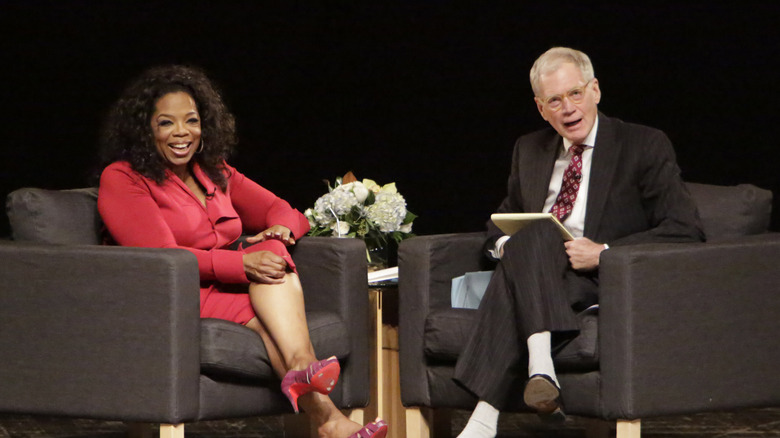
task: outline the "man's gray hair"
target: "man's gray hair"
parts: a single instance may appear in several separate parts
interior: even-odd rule
[[[592,64],[588,56],[583,52],[573,49],[565,47],[553,47],[540,56],[533,65],[530,71],[530,81],[535,96],[540,97],[540,79],[541,76],[555,71],[564,63],[572,63],[579,69],[585,81],[590,81],[595,77]]]

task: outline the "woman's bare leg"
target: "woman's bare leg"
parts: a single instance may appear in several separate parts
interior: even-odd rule
[[[281,379],[287,371],[285,363],[278,346],[266,329],[257,317],[250,319],[246,326],[259,334],[266,348],[272,368]]]
[[[277,358],[272,360],[272,365],[281,378],[289,370],[304,370],[311,363],[317,360],[311,343],[305,314],[303,294],[298,276],[293,273],[288,273],[283,284],[270,285],[254,283],[250,285],[249,292],[252,305],[259,320],[257,325],[265,329],[258,332],[262,337],[267,336],[271,342],[266,343],[270,358],[272,349]],[[341,413],[327,396],[314,391],[301,396],[298,400],[299,405],[318,426],[319,436],[326,438],[345,438],[361,429],[362,425],[352,422]],[[283,368],[279,369],[273,363],[276,359]]]
[[[299,279],[296,274],[288,273],[285,277],[285,282],[281,284],[267,284],[251,283],[249,289],[250,299],[253,308],[260,321],[278,347],[285,365],[286,370],[303,370],[316,359],[310,339],[305,313],[303,294]]]

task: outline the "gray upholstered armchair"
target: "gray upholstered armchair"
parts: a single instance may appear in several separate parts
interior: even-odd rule
[[[775,369],[780,359],[780,233],[767,233],[771,207],[771,192],[748,185],[729,187],[687,184],[699,208],[708,242],[692,244],[654,244],[612,248],[602,254],[600,272],[601,300],[599,309],[581,314],[581,334],[554,357],[562,389],[563,405],[568,414],[618,421],[618,437],[639,437],[640,418],[700,412],[780,405],[780,380]],[[401,388],[402,402],[407,408],[407,438],[429,435],[434,419],[449,408],[472,409],[478,400],[451,380],[455,363],[470,333],[475,310],[450,308],[451,279],[466,272],[492,268],[482,255],[483,233],[424,236],[404,241],[399,247],[399,319]],[[525,411],[521,398],[525,369],[518,370],[517,389],[512,411]]]
[[[0,245],[0,412],[67,416],[162,424],[161,435],[183,435],[183,422],[293,412],[272,371],[262,341],[252,330],[232,322],[199,318],[199,276],[195,256],[185,250],[99,246],[101,225],[96,209],[96,189],[61,191],[22,189],[8,195],[7,208],[14,240]],[[305,293],[311,337],[318,357],[338,356],[342,365],[341,379],[331,396],[338,407],[352,410],[352,418],[362,423],[362,407],[367,406],[369,393],[369,333],[365,246],[359,239],[301,238],[293,251]]]

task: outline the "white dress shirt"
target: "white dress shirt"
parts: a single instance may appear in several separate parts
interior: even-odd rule
[[[575,238],[583,237],[590,174],[593,150],[598,129],[598,117],[592,129],[582,144],[585,147],[582,154],[582,178],[576,199],[573,206],[571,214],[563,220],[563,224]],[[542,212],[549,212],[554,204],[562,185],[563,175],[571,160],[572,155],[569,151],[572,145],[571,141],[564,137],[563,146],[556,160],[551,178],[545,203]],[[500,258],[502,247],[510,237],[505,235],[498,239],[494,249],[490,250],[491,255],[497,259]]]

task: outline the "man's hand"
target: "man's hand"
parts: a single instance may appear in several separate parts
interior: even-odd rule
[[[599,265],[599,258],[600,254],[605,248],[604,244],[599,244],[594,242],[587,238],[582,237],[565,242],[566,253],[569,257],[570,264],[574,270],[587,271],[596,269]]]
[[[244,269],[249,280],[257,283],[270,284],[281,284],[285,282],[284,278],[287,268],[287,263],[283,258],[272,252],[268,251],[257,251],[259,252],[248,253],[243,256]]]
[[[287,246],[295,245],[295,240],[289,228],[281,225],[275,225],[262,232],[246,239],[248,243],[257,243],[262,241],[274,239],[282,241]]]

